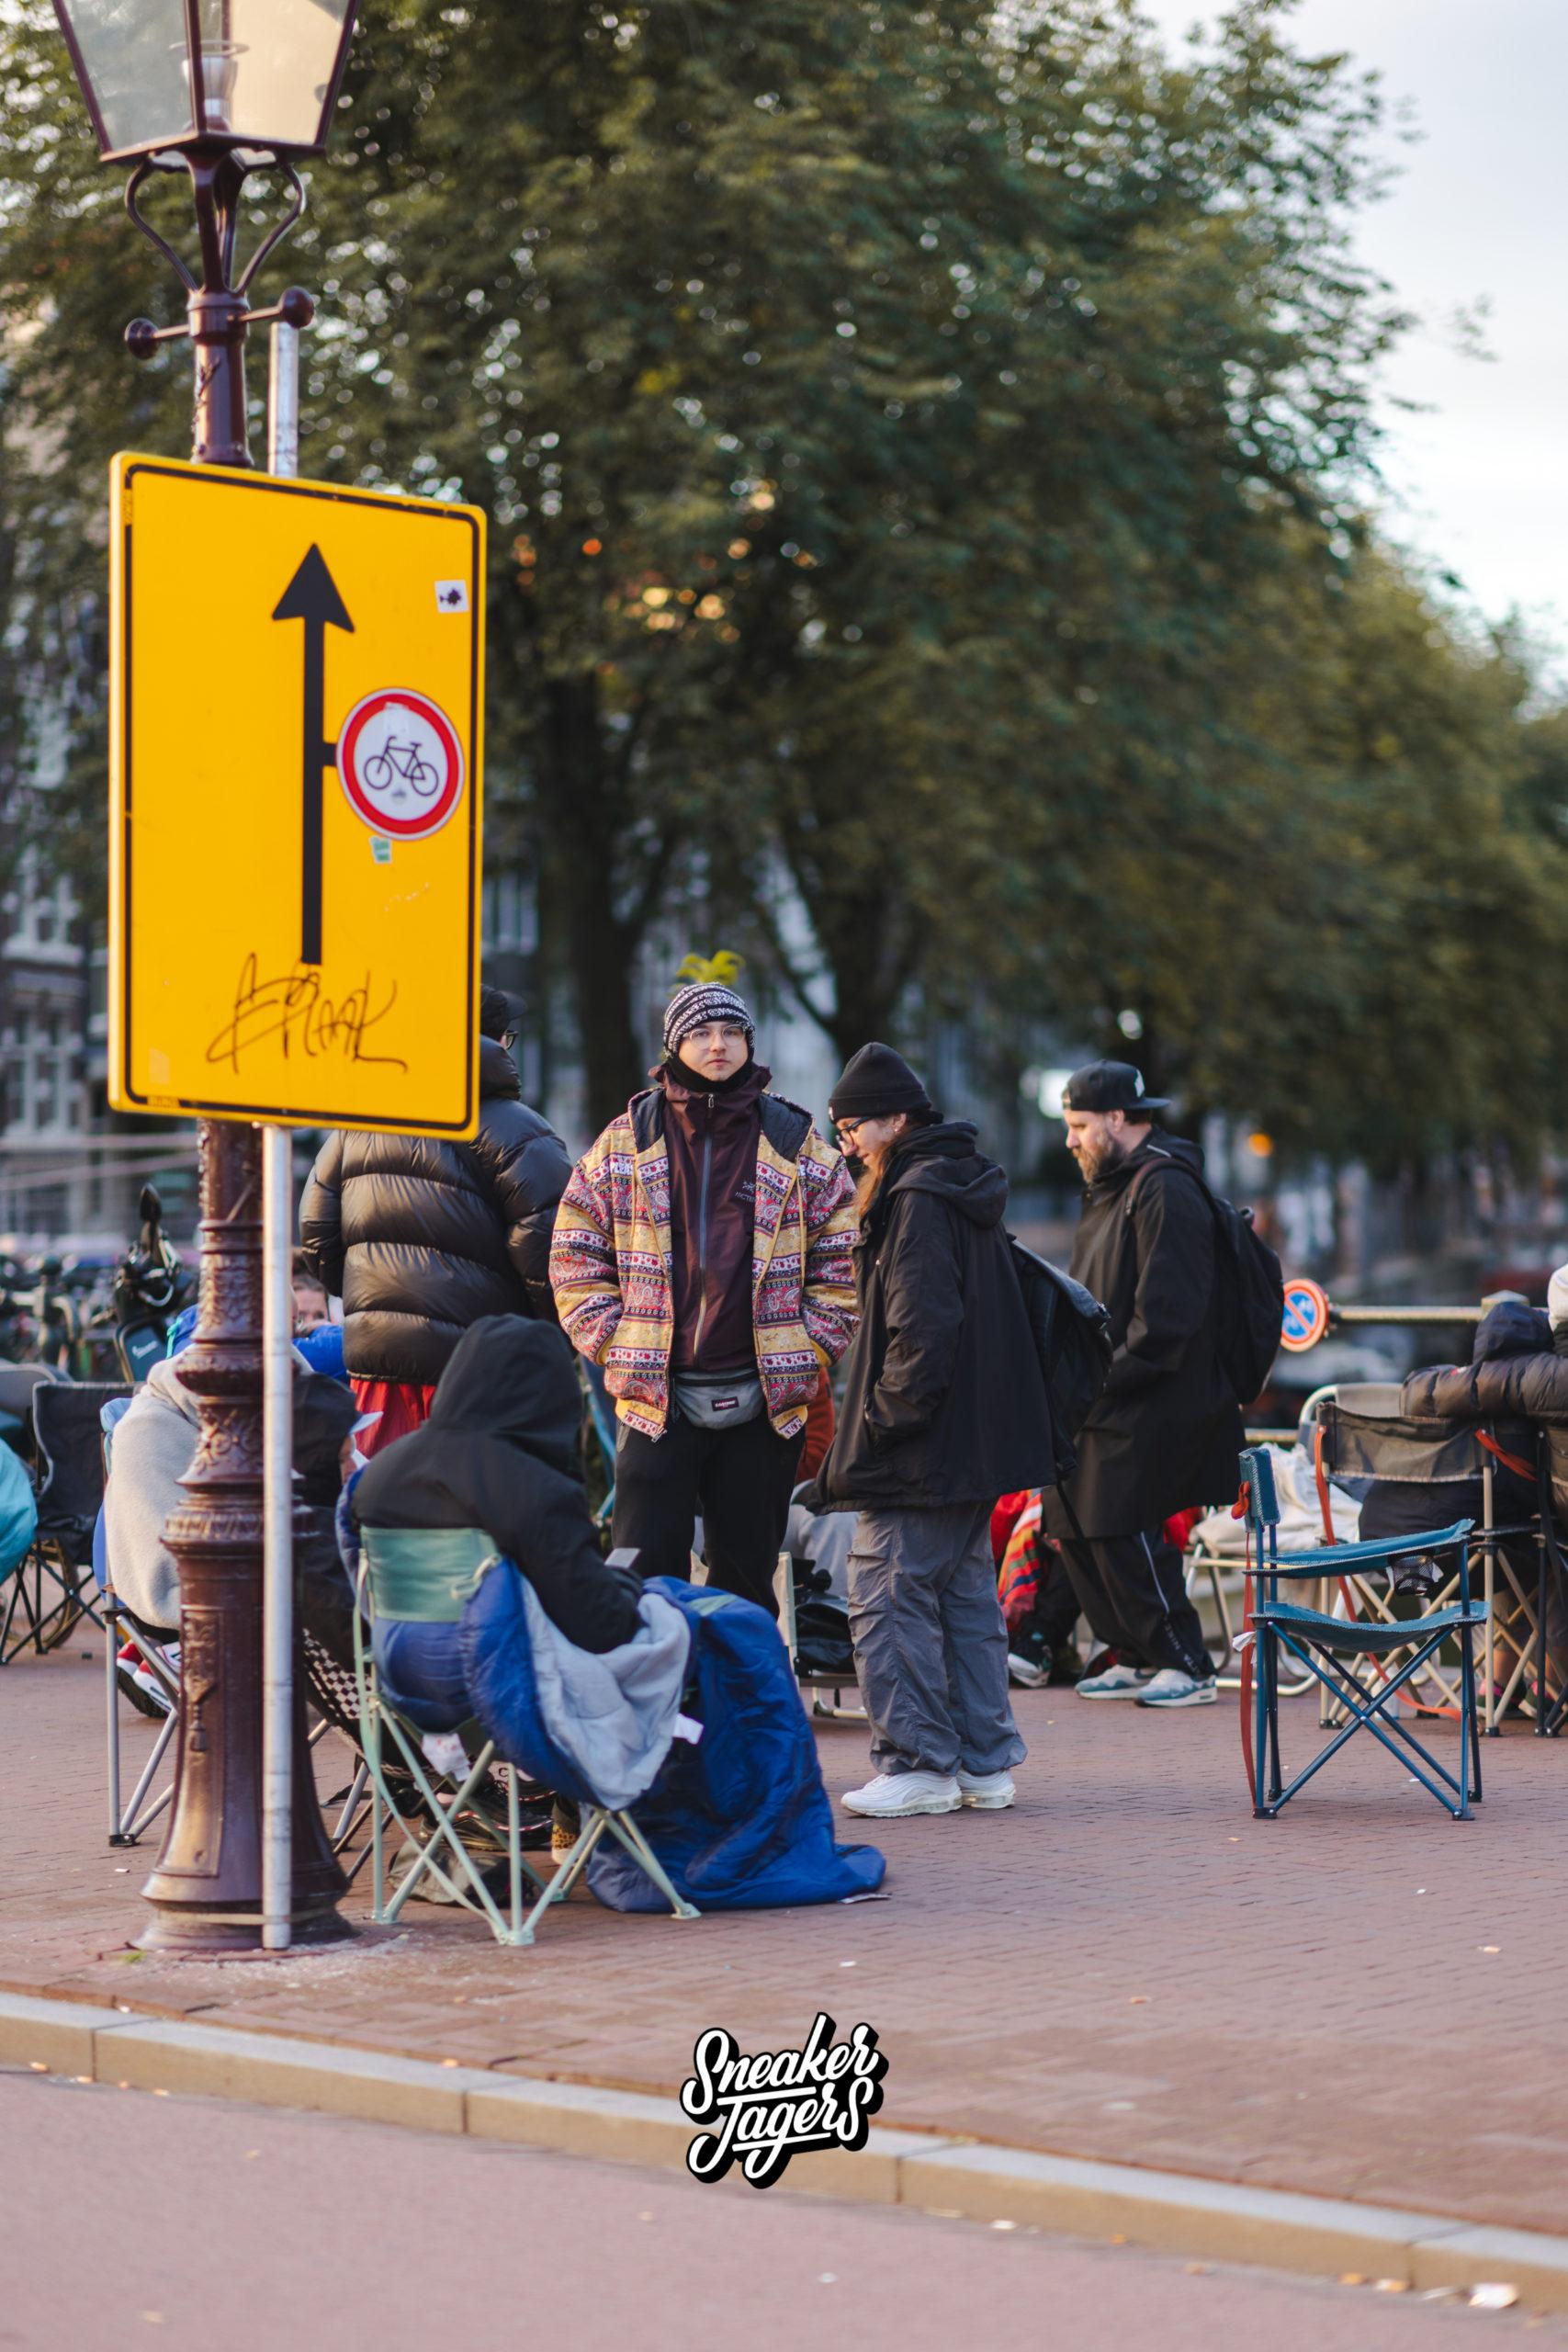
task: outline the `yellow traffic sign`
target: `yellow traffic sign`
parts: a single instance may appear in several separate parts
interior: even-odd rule
[[[481,829],[484,516],[475,509],[122,453],[112,463],[109,1100],[116,1109],[453,1135],[477,1132],[477,1010]]]

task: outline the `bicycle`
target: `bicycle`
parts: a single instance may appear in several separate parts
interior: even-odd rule
[[[421,797],[430,798],[440,788],[441,777],[438,769],[420,758],[416,742],[400,743],[389,736],[381,750],[366,762],[363,773],[365,786],[372,792],[385,792],[399,779],[405,780]]]

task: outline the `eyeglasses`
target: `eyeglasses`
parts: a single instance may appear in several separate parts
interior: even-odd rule
[[[835,1120],[835,1132],[841,1140],[852,1141],[864,1121],[857,1118],[849,1118]]]

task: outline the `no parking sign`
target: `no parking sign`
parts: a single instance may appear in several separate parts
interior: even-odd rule
[[[1329,1324],[1330,1311],[1328,1296],[1321,1285],[1308,1277],[1292,1278],[1284,1286],[1281,1344],[1287,1351],[1299,1352],[1311,1348],[1324,1337]]]

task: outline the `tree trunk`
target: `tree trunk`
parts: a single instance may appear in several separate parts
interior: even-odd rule
[[[643,1079],[647,1057],[639,1048],[631,995],[633,964],[648,916],[630,917],[618,910],[625,890],[628,847],[626,799],[607,763],[595,679],[590,675],[548,682],[539,744],[538,797],[544,832],[552,921],[563,941],[573,990],[584,1067],[587,1113],[594,1133],[623,1107]]]

